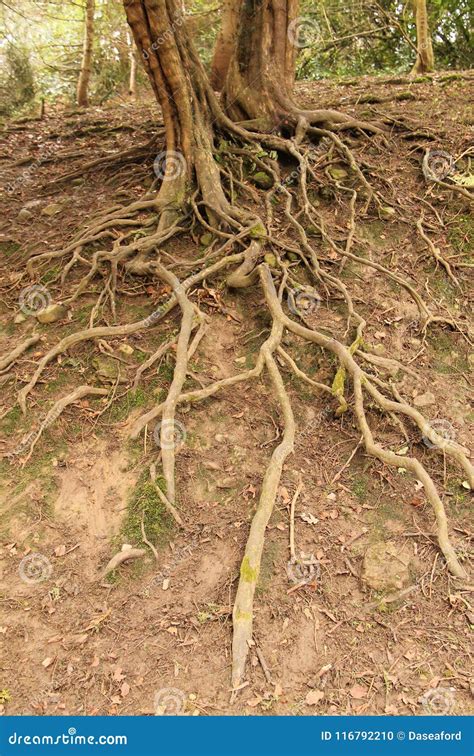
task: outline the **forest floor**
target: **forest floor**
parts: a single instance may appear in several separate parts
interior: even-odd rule
[[[469,593],[452,581],[433,537],[433,515],[415,480],[402,469],[392,470],[365,454],[350,411],[336,419],[324,396],[285,372],[297,422],[296,450],[285,465],[277,503],[269,525],[255,606],[254,638],[246,686],[230,706],[231,611],[244,546],[266,464],[280,432],[279,415],[267,378],[239,385],[177,415],[185,436],[177,455],[177,502],[188,531],[181,533],[167,517],[147,480],[148,469],[159,453],[151,432],[133,443],[126,437],[130,419],[155,403],[169,384],[174,363],[169,354],[144,375],[136,391],[130,390],[138,366],[180,327],[177,311],[155,327],[126,338],[81,343],[49,365],[29,398],[25,416],[16,404],[16,393],[32,374],[35,360],[67,333],[86,327],[100,287],[94,280],[58,322],[40,324],[20,312],[19,291],[38,283],[58,302],[83,278],[85,269],[75,266],[62,289],[58,281],[67,258],[55,259],[29,277],[24,266],[31,255],[61,249],[83,223],[108,206],[138,198],[154,179],[152,160],[80,172],[87,161],[145,143],[156,126],[156,105],[150,100],[47,114],[45,120],[9,123],[0,138],[3,181],[15,188],[3,193],[0,232],[0,358],[35,331],[41,340],[0,375],[1,567],[1,708],[8,714],[155,714],[157,705],[186,714],[373,714],[474,713],[472,669],[473,611]],[[372,208],[358,223],[358,233],[367,243],[367,254],[404,275],[444,313],[464,323],[472,305],[468,299],[473,223],[466,198],[425,182],[420,163],[427,146],[457,156],[465,152],[474,121],[466,93],[473,80],[438,75],[420,80],[378,78],[298,84],[298,100],[338,108],[368,120],[383,112],[406,121],[417,134],[408,139],[394,131],[385,151],[364,136],[351,142],[373,179],[388,189],[401,212],[381,219]],[[341,274],[353,280],[359,309],[368,320],[365,337],[378,348],[373,352],[400,360],[411,372],[393,372],[400,392],[448,428],[458,443],[468,448],[474,418],[469,400],[473,350],[463,333],[435,324],[423,339],[416,321],[416,308],[396,285],[386,283],[374,269],[349,263]],[[222,276],[196,288],[194,296],[211,320],[208,331],[192,361],[189,385],[204,385],[252,364],[269,325],[257,288],[227,291]],[[377,431],[386,448],[414,450],[434,476],[446,503],[452,540],[466,568],[472,556],[472,503],[461,474],[411,429],[408,442],[382,417]],[[149,315],[166,292],[155,280],[126,276],[120,282],[116,322],[131,322]],[[84,383],[115,388],[115,401],[86,397],[70,407],[47,428],[24,465],[21,440],[40,425],[54,401]],[[299,588],[289,565],[289,504],[300,480],[303,486],[295,508],[296,551],[316,557],[319,567],[313,579]],[[319,381],[332,381],[334,366],[320,363],[320,352],[288,334],[283,342],[302,368]],[[122,545],[143,546],[141,519],[145,510],[144,530],[159,552],[121,566],[105,580],[99,573]],[[461,290],[436,263],[415,228],[421,212],[434,219],[433,208],[440,220],[428,232],[443,255],[454,263]],[[321,196],[321,206],[332,228],[344,235],[348,203]],[[204,246],[182,237],[167,244],[166,252],[176,259],[202,256]],[[319,324],[342,337],[345,319],[322,305],[315,315]],[[33,552],[44,558],[42,580],[27,580],[21,566]],[[49,183],[76,169],[79,174],[62,183]]]

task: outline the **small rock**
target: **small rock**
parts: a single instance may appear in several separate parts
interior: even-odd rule
[[[20,324],[26,321],[27,320],[26,316],[22,313],[21,312],[17,314],[14,319],[14,324]]]
[[[380,216],[381,218],[389,220],[393,218],[396,214],[396,210],[393,208],[389,206],[382,206],[379,211]]]
[[[58,304],[52,304],[39,311],[35,314],[38,321],[44,324],[53,323],[57,321],[66,317],[68,310],[64,305]]]
[[[210,233],[206,233],[200,236],[200,242],[203,246],[207,247],[212,243],[213,239],[213,235]]]
[[[273,185],[273,179],[266,172],[261,171],[256,173],[250,177],[253,182],[259,187],[265,189],[270,189]]]
[[[53,203],[46,206],[42,209],[41,214],[49,217],[57,214],[61,212],[64,208],[64,206],[58,203]]]
[[[276,265],[276,259],[275,255],[271,253],[268,253],[264,255],[264,259],[265,263],[271,267],[277,266]]]
[[[115,383],[118,377],[120,383],[127,382],[127,379],[124,373],[123,367],[121,370],[118,362],[112,358],[104,355],[96,356],[92,361],[92,364],[102,382],[109,383]]]
[[[22,221],[26,221],[33,217],[33,215],[28,209],[24,208],[22,208],[18,214],[17,219],[17,220]]]
[[[335,166],[331,166],[329,169],[329,173],[334,180],[338,181],[347,178],[348,174],[348,172],[344,169],[340,167]]]
[[[430,392],[426,392],[426,393],[415,396],[413,402],[416,407],[423,407],[435,404],[436,400],[434,394]]]
[[[29,209],[37,207],[41,205],[42,203],[42,201],[37,199],[38,200],[32,200],[26,203],[24,207],[27,209]]]
[[[133,354],[135,350],[134,349],[131,345],[127,344],[124,343],[119,346],[118,351],[123,354],[129,356]]]
[[[376,542],[368,547],[364,557],[362,572],[362,579],[369,587],[377,591],[391,591],[400,590],[408,584],[410,578],[409,573],[409,556],[403,549],[396,546],[392,543],[380,542]]]

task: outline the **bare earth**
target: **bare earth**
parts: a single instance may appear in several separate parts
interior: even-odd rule
[[[96,366],[108,348],[86,341],[51,363],[29,398],[26,416],[15,405],[16,393],[32,375],[35,360],[66,334],[87,326],[97,290],[93,281],[63,319],[39,326],[33,316],[16,323],[20,290],[41,283],[58,300],[64,259],[54,260],[29,278],[24,265],[31,255],[62,248],[81,224],[110,205],[138,198],[153,179],[152,160],[79,172],[84,162],[147,142],[156,114],[152,100],[131,104],[123,102],[74,114],[52,113],[43,121],[11,124],[1,137],[0,157],[5,183],[16,182],[14,191],[3,195],[0,231],[0,357],[36,330],[42,339],[0,377],[1,563],[1,661],[0,705],[7,714],[154,714],[158,705],[187,714],[372,714],[473,713],[472,644],[472,587],[452,581],[433,537],[433,515],[414,478],[365,456],[350,411],[336,419],[326,397],[286,373],[297,422],[297,446],[286,467],[268,532],[255,607],[255,635],[245,687],[230,706],[231,610],[244,546],[266,463],[280,434],[280,418],[267,379],[240,385],[177,415],[185,436],[177,457],[178,505],[188,530],[180,532],[153,501],[143,481],[158,452],[151,428],[134,443],[126,438],[130,419],[145,411],[168,386],[174,361],[168,356],[144,374],[138,394],[127,393],[139,365],[179,327],[176,312],[154,329],[107,343],[121,361],[114,404],[90,396],[69,407],[45,432],[25,465],[18,450],[23,437],[40,425],[54,401],[82,383],[111,387]],[[400,211],[389,219],[368,214],[358,229],[370,258],[394,268],[465,329],[472,301],[468,299],[473,225],[464,197],[426,184],[419,166],[427,146],[459,156],[467,149],[474,116],[467,106],[472,80],[437,76],[421,82],[384,83],[388,77],[341,83],[300,83],[298,99],[370,118],[384,112],[405,120],[417,134],[408,139],[394,130],[389,152],[360,136],[352,146]],[[344,267],[368,324],[364,335],[380,355],[400,360],[411,372],[393,371],[399,392],[422,406],[427,417],[446,423],[457,442],[469,448],[474,417],[468,400],[474,352],[462,332],[434,325],[423,340],[416,322],[416,308],[404,291],[381,280],[376,270],[350,263]],[[195,294],[211,325],[193,360],[189,386],[200,386],[253,365],[268,325],[259,290],[227,291],[221,278],[210,281]],[[371,418],[385,447],[398,450],[405,446],[422,458],[444,494],[453,544],[467,569],[472,558],[472,500],[459,471],[424,443],[413,426],[405,443],[396,427],[374,412]],[[119,287],[117,322],[133,322],[153,311],[166,293],[158,283],[126,275]],[[123,544],[142,547],[141,516],[143,506],[156,506],[143,525],[159,552],[121,566],[104,581],[99,573]],[[318,351],[287,335],[285,347],[314,380],[330,383],[335,372]],[[417,234],[415,223],[422,210],[432,219],[434,207],[442,222],[429,229],[430,237],[454,267],[461,289],[452,283]],[[300,587],[301,573],[289,564],[289,506],[300,481],[303,485],[295,506],[296,553],[319,563]],[[334,234],[345,235],[348,203],[320,199]],[[323,304],[311,318],[342,338],[346,321]],[[43,580],[26,582],[19,565],[34,552],[44,557]],[[198,257],[198,245],[183,237],[165,249],[174,259]],[[75,266],[61,295],[77,286],[86,269]],[[46,186],[54,179],[76,169],[79,175],[62,184]],[[378,103],[361,102],[369,93],[385,99]],[[44,154],[61,156],[47,163]]]

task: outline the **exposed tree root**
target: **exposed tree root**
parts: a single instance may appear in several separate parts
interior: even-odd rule
[[[38,343],[40,339],[40,335],[35,334],[22,342],[9,353],[0,359],[0,373],[12,366],[20,356],[32,346]]]
[[[79,387],[69,394],[56,402],[48,413],[37,431],[29,440],[29,444],[27,456],[22,461],[23,466],[29,461],[36,445],[45,429],[51,426],[59,417],[66,408],[71,404],[89,395],[96,396],[104,396],[108,394],[108,390],[94,387],[88,385],[84,385]]]
[[[99,580],[101,581],[105,579],[105,577],[122,564],[127,561],[134,560],[143,557],[147,553],[145,549],[129,548],[119,552],[113,557],[110,560],[99,576]]]
[[[384,464],[410,471],[421,483],[435,516],[438,545],[453,576],[467,577],[450,541],[445,509],[433,479],[417,457],[401,455],[381,446],[368,422],[368,411],[389,417],[405,439],[409,436],[402,420],[409,420],[438,450],[464,470],[474,488],[474,471],[465,448],[440,436],[421,413],[403,400],[395,386],[383,379],[383,370],[394,376],[399,369],[417,378],[417,373],[394,359],[372,354],[364,341],[365,318],[357,309],[353,287],[340,276],[346,260],[371,268],[411,296],[419,311],[419,329],[424,336],[429,325],[444,324],[463,332],[462,323],[434,312],[413,284],[395,271],[353,250],[365,251],[369,244],[357,235],[357,218],[374,208],[377,219],[385,198],[372,186],[370,165],[359,162],[340,134],[348,129],[384,136],[380,124],[367,124],[334,111],[305,111],[288,107],[285,122],[271,133],[259,132],[260,122],[233,123],[215,103],[215,96],[202,85],[199,96],[205,98],[211,114],[226,138],[220,149],[220,171],[211,166],[202,124],[197,124],[195,170],[196,184],[184,203],[175,199],[185,195],[185,181],[165,179],[157,195],[148,194],[127,207],[115,206],[89,222],[64,249],[39,255],[29,260],[29,273],[53,260],[68,256],[61,279],[63,286],[74,265],[84,267],[87,273],[65,301],[73,304],[101,273],[104,283],[91,315],[91,327],[63,338],[43,356],[28,383],[18,392],[18,403],[25,413],[27,399],[50,362],[80,342],[131,335],[155,326],[178,305],[180,318],[179,334],[165,341],[137,370],[132,385],[136,390],[146,371],[176,344],[173,376],[165,399],[133,420],[127,432],[134,439],[160,417],[159,442],[165,493],[155,483],[155,466],[149,468],[158,496],[179,527],[186,527],[176,505],[175,458],[176,409],[182,403],[193,405],[241,383],[253,380],[267,372],[282,416],[283,434],[269,460],[242,560],[233,613],[232,685],[235,694],[242,684],[253,626],[253,602],[260,568],[266,528],[273,509],[284,462],[293,451],[296,429],[291,404],[279,364],[316,390],[330,396],[336,416],[352,411],[366,452]],[[194,287],[224,271],[228,287],[237,290],[260,284],[272,322],[270,333],[258,351],[255,367],[193,390],[183,390],[191,358],[198,349],[206,328],[206,318],[191,298]],[[132,324],[92,326],[103,317],[107,304],[115,320],[115,300],[120,270],[161,279],[173,294],[151,315]],[[305,373],[281,343],[285,330],[335,356],[338,362],[332,385],[321,384]],[[345,334],[338,340],[307,323],[304,310],[298,309],[297,294],[303,292],[330,305],[333,298],[343,303],[346,315]],[[349,211],[334,239],[309,189],[324,183],[338,200],[348,201]],[[182,261],[163,249],[165,243],[188,230],[195,238],[203,229],[214,237],[211,245],[201,259]],[[270,187],[263,197],[265,220],[243,204],[261,197],[244,183],[243,165],[254,164],[269,177]],[[423,228],[423,216],[415,224],[430,253],[460,289],[460,283]],[[121,551],[106,566],[103,577],[125,560],[145,555],[143,549]],[[50,416],[80,396],[75,392],[56,403],[33,440],[28,459]],[[328,169],[335,161],[347,164],[353,173],[345,181],[334,179]],[[9,367],[35,340],[19,346],[0,362],[0,369]],[[286,179],[274,152],[293,162],[292,183]],[[112,247],[87,255],[88,244],[112,239]],[[315,161],[308,139],[319,140],[324,148]],[[233,202],[235,187],[247,188],[239,207]],[[318,242],[310,242],[306,229],[310,224],[317,232]],[[103,396],[107,390],[82,387],[77,390]],[[300,280],[303,274],[316,286],[318,291]],[[284,312],[284,298],[288,303],[292,318]],[[289,128],[292,138],[281,136]],[[162,258],[173,261],[166,268]]]

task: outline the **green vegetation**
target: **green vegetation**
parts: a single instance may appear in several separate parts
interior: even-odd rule
[[[142,533],[142,521],[144,526],[147,539],[157,547],[164,546],[168,541],[173,531],[173,521],[159,498],[154,485],[150,480],[147,472],[143,472],[138,481],[132,493],[127,506],[127,511],[119,539],[120,546],[124,541],[135,546],[144,545]],[[158,477],[157,484],[163,492],[165,489],[164,479]]]

